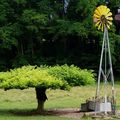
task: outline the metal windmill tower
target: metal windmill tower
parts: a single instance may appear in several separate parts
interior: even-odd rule
[[[96,94],[96,98],[100,98],[100,83],[101,79],[103,79],[104,85],[104,98],[105,106],[108,107],[107,105],[108,99],[107,97],[108,93],[107,95],[108,91],[107,90],[108,80],[111,80],[111,86],[112,84],[111,93],[112,99],[111,97],[112,107],[112,111],[115,112],[115,96],[114,83],[114,79],[112,65],[111,55],[109,41],[108,33],[108,29],[105,27],[103,40],[102,47],[100,62],[99,69],[98,78],[97,85]],[[105,112],[109,111],[106,107],[105,110],[104,108]]]
[[[99,67],[98,80],[96,92],[96,98],[99,99],[100,99],[100,82],[103,78],[104,86],[104,97],[103,95],[104,100],[102,106],[100,107],[103,107],[101,111],[104,111],[106,115],[108,113],[106,112],[113,111],[111,112],[115,113],[115,96],[114,83],[114,79],[112,65],[111,55],[110,48],[108,32],[108,29],[110,29],[110,25],[112,25],[112,19],[113,21],[112,14],[110,11],[110,9],[105,6],[102,5],[98,7],[95,11],[93,16],[95,21],[95,26],[97,27],[103,31],[104,31],[102,47],[101,54],[100,63]],[[108,96],[109,97],[107,92],[108,92],[107,90],[108,80],[112,81],[111,82],[111,97],[109,100]]]
[[[115,114],[115,96],[114,83],[114,79],[112,66],[112,62],[110,48],[108,32],[108,30],[112,24],[112,19],[113,21],[112,14],[109,8],[106,7],[108,6],[101,5],[99,6],[98,6],[94,12],[93,19],[94,17],[95,26],[99,29],[97,30],[102,30],[104,32],[103,39],[101,54],[99,69],[98,76],[97,86],[96,91],[96,95],[94,99],[90,100],[89,100],[85,103],[81,105],[82,110],[85,111],[91,111],[91,110],[96,112],[97,113],[104,112],[106,114],[110,112],[113,112],[111,113]],[[107,91],[108,83],[109,80],[111,82],[111,95],[108,94],[109,91]],[[103,79],[104,86],[104,90],[102,91],[101,90],[101,84],[100,84]],[[102,94],[100,93],[102,92]]]

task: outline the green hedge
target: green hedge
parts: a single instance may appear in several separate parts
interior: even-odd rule
[[[94,75],[93,71],[84,69],[85,70],[82,70],[79,68],[73,65],[70,66],[66,65],[61,66],[57,65],[58,66],[49,67],[51,66],[39,66],[41,67],[33,66],[24,66],[20,68],[15,69],[5,72],[0,72],[0,88],[11,89],[15,88],[18,89],[24,89],[30,87],[42,87],[55,89],[59,88],[60,89],[69,89],[71,85],[72,86],[77,86],[90,84],[94,84],[95,82]]]
[[[38,68],[40,67],[32,66],[23,66],[23,67],[11,70],[7,72],[0,72],[0,88],[10,89],[14,88],[19,89],[24,89],[30,87],[43,87],[56,89],[57,88],[63,88],[64,85],[64,90],[67,86],[66,83],[63,79],[62,81],[61,79],[51,75],[45,70]]]
[[[61,65],[63,66],[56,65],[58,66],[50,67],[49,68],[49,72],[50,74],[55,76],[58,77],[59,77],[64,80],[68,82],[67,83],[71,86],[77,86],[90,84],[94,84],[95,82],[95,72],[94,74],[92,70],[83,69],[83,70],[78,67],[73,65],[70,66],[66,65]]]

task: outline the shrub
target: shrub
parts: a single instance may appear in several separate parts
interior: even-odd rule
[[[65,82],[59,78],[56,77],[49,74],[48,73],[45,69],[40,69],[39,67],[33,66],[23,66],[23,67],[11,70],[7,72],[1,72],[0,75],[0,88],[11,89],[15,88],[18,89],[24,89],[30,87],[38,87],[53,88],[53,89],[58,88],[63,88],[63,85],[65,90],[67,86]]]
[[[95,82],[95,75],[92,70],[83,69],[83,70],[78,67],[77,67],[73,65],[70,66],[66,65],[61,65],[63,66],[56,65],[58,66],[51,67],[50,66],[48,71],[50,74],[60,78],[66,81],[67,81],[70,86],[77,86],[90,84],[94,84]]]

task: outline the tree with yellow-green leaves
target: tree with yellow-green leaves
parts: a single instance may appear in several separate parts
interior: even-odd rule
[[[44,66],[39,67],[35,66],[24,66],[20,68],[15,69],[5,72],[0,72],[0,88],[4,88],[5,90],[14,89],[26,89],[31,87],[35,88],[36,92],[36,96],[38,104],[37,111],[39,112],[43,112],[44,110],[44,104],[47,99],[46,92],[47,89],[59,89],[68,90],[73,86],[77,86],[90,84],[94,84],[95,82],[94,75],[92,71],[85,70],[81,70],[80,68],[73,66],[64,65],[62,66],[56,66],[52,67]]]

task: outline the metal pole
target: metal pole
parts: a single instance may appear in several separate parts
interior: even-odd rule
[[[112,86],[114,89],[114,77],[113,73],[112,62],[110,49],[109,41],[108,32],[107,35],[107,40],[108,44],[107,42],[108,46],[108,50],[109,60],[110,69],[111,75]]]
[[[105,43],[105,36],[106,36],[104,31],[104,34],[102,46],[101,55],[99,68],[98,79],[97,87],[96,94],[97,99],[98,98],[100,94],[100,79],[102,70],[102,66],[103,56]]]
[[[104,29],[105,35],[105,59],[104,57],[105,61],[104,66],[105,71],[104,76],[104,87],[105,99],[104,97],[105,101],[104,100],[105,104],[107,104],[107,33],[108,31],[105,25]],[[107,114],[106,108],[105,109],[105,114]],[[106,107],[106,105],[104,106]]]
[[[108,50],[109,62],[111,75],[112,89],[112,100],[113,104],[112,102],[112,109],[114,115],[115,113],[115,95],[114,82],[114,77],[113,73],[112,62],[110,49],[109,40],[108,34],[107,32],[107,36]]]

